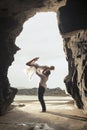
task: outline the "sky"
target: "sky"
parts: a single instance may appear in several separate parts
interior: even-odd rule
[[[44,13],[37,13],[31,18],[26,21],[23,26],[23,30],[20,34],[16,39],[16,45],[20,47],[22,49],[16,53],[14,57],[15,59],[15,60],[9,68],[8,72],[8,76],[10,84],[13,87],[15,87],[19,89],[22,88],[31,88],[38,87],[39,81],[40,79],[35,73],[30,80],[29,76],[25,73],[26,67],[27,69],[26,62],[27,62],[35,57],[40,57],[40,58],[37,63],[41,65],[49,65],[47,66],[53,65],[55,66],[55,70],[51,72],[51,74],[47,83],[48,88],[55,88],[60,87],[61,89],[65,89],[64,78],[67,75],[68,71],[68,67],[65,54],[63,50],[63,40],[60,34],[58,27],[58,22],[56,17],[56,13],[52,12],[48,12]]]

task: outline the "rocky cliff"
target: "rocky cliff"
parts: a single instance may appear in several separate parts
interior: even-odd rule
[[[51,89],[47,88],[45,94],[47,96],[65,96],[69,95],[65,93],[65,90],[62,90],[62,89],[58,87],[59,88],[55,88]],[[29,89],[19,89],[17,93],[17,95],[37,95],[37,88],[33,88]]]
[[[66,5],[67,6],[60,7],[58,11],[59,27],[61,34],[63,38],[64,51],[66,56],[66,59],[68,63],[68,74],[65,78],[64,81],[66,85],[66,88],[68,92],[74,99],[78,108],[81,108],[85,110],[86,113],[87,109],[87,104],[86,106],[87,98],[87,78],[87,29],[87,18],[86,20],[87,14],[87,8],[86,1],[83,2],[82,0],[78,1],[72,0],[67,0]]]

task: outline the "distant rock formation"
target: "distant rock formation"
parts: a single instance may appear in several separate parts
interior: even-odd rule
[[[62,89],[58,87],[59,88],[55,88],[51,89],[47,88],[45,95],[48,96],[67,96],[66,92],[64,91],[66,90],[62,90]],[[37,95],[37,88],[32,88],[30,89],[19,89],[17,95]]]

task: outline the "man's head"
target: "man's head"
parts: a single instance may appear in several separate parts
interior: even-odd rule
[[[56,68],[54,66],[50,66],[50,70],[54,70]]]

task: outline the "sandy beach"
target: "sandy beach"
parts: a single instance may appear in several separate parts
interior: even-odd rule
[[[16,96],[14,100],[14,101],[9,109],[8,113],[5,115],[0,117],[0,130],[86,130],[87,128],[87,117],[82,110],[79,109],[74,105],[73,100],[72,98],[68,96],[62,97],[49,96],[45,96],[45,100],[47,108],[47,112],[46,113],[42,113],[41,111],[41,107],[39,102],[38,101],[37,96]]]

